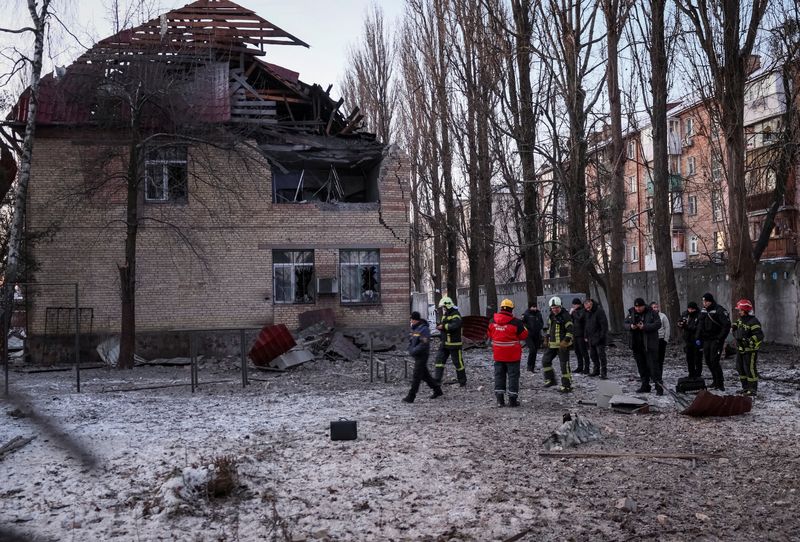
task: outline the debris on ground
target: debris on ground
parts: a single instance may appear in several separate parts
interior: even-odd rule
[[[116,367],[119,361],[120,345],[120,340],[119,336],[112,336],[100,343],[96,348],[96,350],[102,361],[111,367]],[[146,363],[146,359],[134,353],[134,364],[141,364]]]
[[[326,355],[333,357],[337,357],[353,361],[358,360],[361,355],[361,350],[352,340],[345,337],[343,333],[336,331],[326,351]]]
[[[296,346],[296,342],[292,335],[284,324],[266,325],[258,335],[254,344],[250,350],[248,356],[256,366],[268,366],[272,360]]]
[[[462,317],[462,336],[464,349],[485,346],[488,336],[488,327],[491,321],[488,317],[476,315],[470,315]]]
[[[399,327],[373,329],[369,330],[360,330],[346,333],[346,336],[352,338],[353,342],[357,345],[364,351],[369,351],[371,347],[373,352],[384,352],[402,347],[404,348],[408,340],[408,333],[407,329]]]
[[[587,419],[577,414],[573,415],[566,414],[564,423],[542,442],[546,450],[560,450],[571,447],[576,447],[580,444],[601,439],[602,437],[600,428]]]
[[[314,354],[309,350],[304,348],[295,348],[279,356],[270,362],[270,366],[273,367],[284,370],[314,360],[315,358]]]
[[[0,448],[0,461],[7,455],[23,447],[34,440],[36,438],[35,436],[27,437],[16,436]]]
[[[637,512],[637,505],[635,501],[629,497],[623,497],[618,500],[615,505],[615,508],[625,512]]]
[[[611,409],[617,412],[629,414],[638,414],[649,413],[650,411],[648,402],[639,398],[625,395],[614,395],[609,400],[609,405]]]
[[[336,327],[334,310],[330,308],[326,308],[316,310],[306,311],[298,315],[299,324],[299,328],[303,330],[320,324],[325,327],[331,329]]]
[[[750,397],[738,395],[728,395],[720,396],[705,390],[699,392],[692,403],[681,412],[681,414],[696,417],[723,417],[740,415],[751,411],[753,402]]]

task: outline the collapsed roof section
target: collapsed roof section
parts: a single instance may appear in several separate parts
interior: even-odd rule
[[[356,107],[348,116],[341,111],[343,100],[334,101],[320,85],[302,83],[298,73],[266,61],[265,45],[296,45],[308,47],[306,43],[247,9],[227,0],[199,0],[131,29],[124,30],[97,43],[66,69],[42,77],[37,124],[89,125],[98,123],[100,105],[110,86],[107,81],[115,74],[125,74],[130,78],[151,76],[157,65],[161,77],[168,73],[171,83],[171,107],[186,113],[183,117],[193,123],[218,123],[256,140],[263,152],[280,171],[287,171],[305,165],[333,164],[339,167],[360,167],[381,158],[385,146],[375,141],[374,135],[361,131],[363,116]],[[13,124],[26,123],[30,90],[20,97],[8,120]]]

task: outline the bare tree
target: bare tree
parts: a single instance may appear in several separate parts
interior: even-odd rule
[[[727,233],[728,252],[727,267],[731,282],[731,302],[743,298],[754,299],[756,266],[753,256],[747,212],[747,196],[745,178],[744,96],[749,64],[759,33],[760,26],[770,0],[753,0],[749,2],[734,0],[677,0],[677,6],[688,19],[704,60],[701,65],[707,70],[708,78],[702,79],[711,83],[712,95],[708,105],[719,110],[720,127],[724,136],[724,156],[723,163],[726,175],[728,202]]]

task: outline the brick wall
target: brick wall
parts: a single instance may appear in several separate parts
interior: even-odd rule
[[[203,146],[189,148],[189,204],[146,204],[137,249],[137,331],[146,332],[193,328],[211,329],[260,326],[273,321],[297,328],[299,312],[329,307],[335,310],[338,324],[348,326],[405,324],[409,307],[408,216],[408,162],[398,149],[390,149],[382,163],[379,178],[380,204],[272,204],[270,166],[259,156],[243,149],[234,152]],[[117,143],[107,134],[40,129],[37,137],[28,204],[28,228],[31,233],[51,232],[51,237],[32,246],[31,253],[40,268],[28,279],[37,282],[79,282],[80,305],[94,310],[93,331],[111,333],[119,331],[120,298],[117,266],[124,262],[124,197],[120,197],[121,182],[113,171],[124,171],[125,159],[105,160],[104,169],[95,167],[98,155],[128,155],[124,142]],[[380,250],[381,304],[373,306],[342,307],[337,296],[319,296],[312,305],[282,305],[273,303],[272,250],[280,248],[315,249],[316,277],[338,276],[338,249],[367,248]],[[34,335],[45,332],[45,307],[75,303],[72,288],[42,286],[31,296],[30,333]],[[88,183],[96,188],[98,174],[111,179],[88,197],[85,192]]]

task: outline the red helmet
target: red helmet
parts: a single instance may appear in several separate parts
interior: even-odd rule
[[[749,300],[745,299],[741,299],[736,305],[736,309],[739,310],[746,311],[744,312],[749,312],[753,311],[753,306],[751,302]]]

